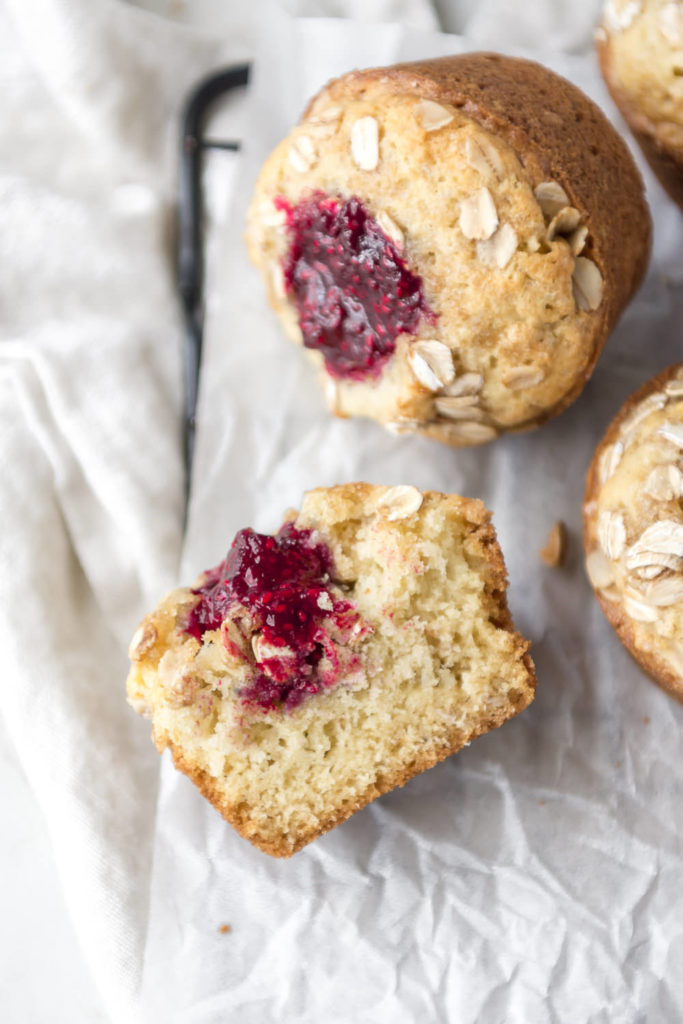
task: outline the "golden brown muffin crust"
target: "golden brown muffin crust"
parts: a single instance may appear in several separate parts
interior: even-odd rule
[[[583,539],[586,556],[598,548],[598,499],[601,489],[601,466],[610,447],[619,441],[623,427],[640,404],[650,396],[661,392],[669,382],[679,379],[683,368],[683,364],[677,364],[668,368],[647,382],[626,401],[608,429],[595,451],[587,472],[583,509]],[[655,652],[643,650],[636,639],[637,628],[618,600],[610,600],[603,590],[595,587],[595,594],[605,615],[629,653],[657,684],[668,693],[683,703],[683,679],[674,673],[669,663]]]

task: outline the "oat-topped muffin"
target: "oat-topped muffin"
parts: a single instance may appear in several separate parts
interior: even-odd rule
[[[588,474],[584,510],[584,536],[588,573],[602,608],[624,644],[657,683],[683,701],[683,364],[678,364],[653,379],[626,402],[597,449]]]
[[[354,484],[311,491],[275,536],[241,530],[223,563],[201,577],[194,588],[176,590],[143,622],[132,643],[128,695],[134,708],[152,719],[154,740],[160,750],[170,746],[176,764],[244,837],[272,856],[288,856],[377,797],[403,783],[524,709],[534,697],[535,678],[526,643],[514,630],[507,607],[505,567],[488,514],[480,502],[401,486],[391,488]]]
[[[454,445],[482,443],[504,431],[530,428],[563,409],[579,394],[613,325],[643,276],[649,251],[650,223],[641,181],[626,146],[598,108],[568,82],[535,63],[489,54],[468,55],[352,73],[328,85],[310,104],[300,123],[267,159],[258,180],[248,219],[247,239],[251,257],[263,273],[271,302],[289,336],[304,345],[322,371],[332,410],[342,416],[371,416],[397,432],[420,432]]]
[[[683,3],[669,0],[609,0],[604,9],[602,23],[597,32],[597,44],[602,72],[609,90],[634,134],[651,166],[670,195],[683,207]]]

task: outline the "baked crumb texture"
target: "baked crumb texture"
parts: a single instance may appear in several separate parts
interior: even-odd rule
[[[683,702],[683,364],[678,364],[653,379],[627,401],[597,449],[588,472],[584,509],[584,539],[587,571],[603,611],[626,647],[653,679],[674,696]]]
[[[302,343],[300,310],[292,286],[292,210],[311,196],[358,199],[421,285],[426,309],[412,333],[399,333],[394,351],[377,376],[359,379],[332,373],[319,352],[306,349],[320,368],[331,411],[341,416],[370,416],[397,433],[421,433],[453,445],[483,444],[505,431],[527,429],[560,412],[577,397],[594,367],[605,340],[643,276],[649,254],[651,227],[642,181],[625,144],[599,109],[573,85],[538,64],[492,54],[472,54],[352,73],[332,82],[311,102],[299,124],[268,158],[259,176],[248,215],[247,242],[251,258],[263,274],[270,301],[290,339]]]
[[[662,184],[676,202],[683,207],[683,4],[669,0],[610,0],[604,7],[602,22],[596,33],[596,42],[603,76],[613,98]]]
[[[514,631],[506,602],[506,571],[489,515],[481,502],[414,489],[352,484],[308,492],[293,525],[328,546],[334,566],[330,582],[332,598],[351,602],[363,625],[348,642],[353,655],[334,685],[305,699],[292,710],[264,709],[244,701],[243,695],[255,668],[252,652],[259,652],[259,633],[246,631],[239,607],[231,609],[220,630],[206,632],[200,641],[184,631],[198,599],[191,589],[174,590],[141,625],[132,641],[128,699],[135,709],[152,720],[154,742],[160,751],[170,747],[174,761],[239,833],[268,854],[287,857],[377,797],[415,776],[524,709],[532,701],[536,682],[527,642]]]

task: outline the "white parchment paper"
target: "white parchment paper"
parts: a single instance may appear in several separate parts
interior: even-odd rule
[[[245,525],[271,531],[306,488],[360,479],[389,484],[403,482],[482,498],[492,510],[511,577],[511,603],[517,626],[532,639],[539,684],[536,700],[520,717],[369,807],[288,861],[273,861],[240,838],[165,759],[157,820],[150,921],[144,969],[144,998],[149,1021],[218,1022],[434,1022],[530,1024],[552,1021],[675,1022],[683,1016],[683,909],[680,805],[683,792],[683,709],[655,687],[630,660],[603,618],[583,574],[580,540],[580,507],[585,471],[595,444],[625,397],[649,376],[681,357],[680,324],[683,307],[682,216],[644,169],[656,224],[654,256],[647,281],[610,340],[592,380],[572,409],[541,429],[478,449],[454,451],[424,439],[392,437],[374,423],[330,419],[308,362],[280,333],[242,242],[244,214],[259,165],[324,81],[351,68],[471,49],[464,38],[408,33],[395,26],[364,30],[339,22],[273,21],[256,68],[241,177],[222,257],[210,281],[193,501],[183,575],[186,580],[221,559],[235,531]],[[615,117],[593,60],[529,53],[573,80]],[[569,564],[551,571],[539,562],[538,551],[558,517],[572,533]]]

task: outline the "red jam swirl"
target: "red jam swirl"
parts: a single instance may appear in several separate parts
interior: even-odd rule
[[[432,322],[437,318],[424,299],[421,278],[411,272],[396,246],[355,196],[345,201],[316,191],[293,206],[281,196],[274,204],[286,213],[290,247],[283,265],[286,292],[296,305],[305,347],[322,352],[328,373],[333,377],[359,380],[378,376],[384,364],[394,352],[397,338],[401,333],[416,334],[422,315]]]
[[[200,596],[189,617],[186,632],[200,640],[207,631],[220,629],[227,618],[240,619],[240,606],[250,614],[250,630],[256,630],[259,636],[252,678],[240,694],[242,702],[268,711],[276,709],[289,710],[299,705],[305,697],[332,686],[338,681],[341,669],[338,645],[366,630],[352,604],[333,595],[329,589],[334,568],[330,550],[312,532],[286,523],[275,536],[260,534],[246,528],[237,534],[224,561],[204,575],[202,586],[192,592]],[[224,632],[224,642],[232,652],[244,656]]]

